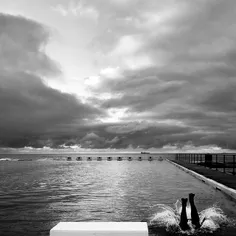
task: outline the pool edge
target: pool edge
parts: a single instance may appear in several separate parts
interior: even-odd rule
[[[205,183],[209,185],[215,189],[220,191],[227,195],[229,197],[236,202],[236,190],[235,190],[213,180],[195,172],[196,171],[191,170],[176,163],[171,161],[167,159],[165,160],[182,170]]]

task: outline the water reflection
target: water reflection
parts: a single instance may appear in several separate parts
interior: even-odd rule
[[[166,162],[130,161],[80,161],[63,162],[53,161],[39,161],[37,162],[1,162],[0,183],[0,207],[4,210],[0,211],[1,230],[6,236],[23,234],[34,235],[48,235],[49,230],[60,221],[137,221],[148,220],[152,215],[156,213],[152,206],[156,204],[163,204],[171,206],[178,199],[190,192],[194,192],[198,196],[196,203],[200,211],[206,209],[214,203],[219,201],[219,207],[223,209],[225,213],[229,217],[235,217],[235,204],[229,201],[222,193],[218,192],[184,172]]]

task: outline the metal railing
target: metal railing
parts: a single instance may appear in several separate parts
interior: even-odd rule
[[[183,162],[195,164],[203,166],[212,169],[226,173],[235,175],[236,173],[236,154],[226,153],[212,154],[192,153],[178,153],[180,154],[176,154],[175,159],[178,161],[183,161]]]

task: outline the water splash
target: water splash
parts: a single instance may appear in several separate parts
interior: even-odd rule
[[[0,158],[0,161],[18,161],[18,159],[8,158]]]
[[[198,233],[212,233],[218,229],[222,226],[230,223],[230,221],[224,213],[221,208],[217,207],[217,205],[214,205],[200,212],[199,211],[199,215],[200,221],[202,225],[200,229],[195,229],[191,223],[191,209],[188,203],[186,210],[189,221],[190,230],[186,231],[182,231],[179,226],[180,218],[182,207],[180,200],[177,200],[173,208],[167,205],[163,204],[157,204],[151,208],[155,208],[155,213],[149,220],[149,225],[151,228],[160,227],[164,227],[168,231],[185,234],[192,235]]]

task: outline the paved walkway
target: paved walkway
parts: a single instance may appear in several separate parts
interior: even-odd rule
[[[236,190],[236,175],[234,176],[235,175],[226,174],[216,170],[212,170],[208,168],[195,164],[187,163],[181,161],[177,161],[175,160],[172,162],[174,162],[193,171],[206,177],[216,181],[228,187],[232,188]]]

